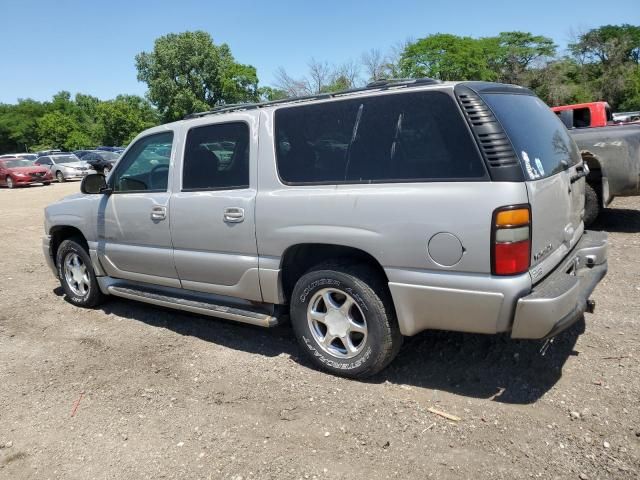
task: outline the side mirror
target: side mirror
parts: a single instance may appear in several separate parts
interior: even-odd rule
[[[110,194],[111,192],[106,182],[104,175],[96,173],[87,175],[83,178],[81,182],[80,189],[83,194]]]

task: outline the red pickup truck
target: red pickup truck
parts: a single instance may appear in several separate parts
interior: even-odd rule
[[[640,124],[632,122],[626,123],[615,123],[608,102],[593,102],[589,103],[551,107],[564,123],[581,151],[582,156],[590,171],[587,177],[587,184],[585,190],[585,224],[588,225],[596,219],[602,208],[607,207],[614,197],[640,195]]]
[[[552,111],[556,113],[567,126],[571,125],[575,128],[596,127],[601,127],[613,124],[613,117],[610,106],[607,102],[602,101],[595,102],[552,107]]]

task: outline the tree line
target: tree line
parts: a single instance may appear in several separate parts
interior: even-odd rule
[[[260,86],[255,67],[237,62],[227,44],[216,45],[208,32],[198,31],[164,35],[156,40],[152,51],[139,53],[135,59],[138,80],[147,84],[146,98],[133,95],[122,95],[106,101],[81,93],[72,98],[69,92],[61,91],[46,103],[22,98],[15,104],[0,104],[0,152],[59,148],[67,150],[93,147],[97,145],[125,145],[142,130],[159,123],[177,120],[190,113],[208,110],[223,105],[322,93],[355,88],[380,79],[430,77],[442,80],[480,80],[513,83],[531,88],[549,105],[605,100],[616,110],[640,110],[640,26],[625,24],[603,26],[576,34],[564,52],[548,37],[520,31],[502,32],[495,36],[477,38],[439,33],[398,43],[384,52],[372,48],[357,59],[338,64],[310,59],[306,76],[294,77],[281,67],[274,73],[275,82],[270,86]]]

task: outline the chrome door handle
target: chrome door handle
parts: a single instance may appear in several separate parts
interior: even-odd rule
[[[225,208],[223,218],[224,218],[224,222],[229,223],[239,223],[244,221],[244,209],[237,207],[229,207]]]
[[[162,206],[154,206],[151,211],[151,219],[154,221],[160,221],[165,219],[166,217],[167,211],[166,207]]]

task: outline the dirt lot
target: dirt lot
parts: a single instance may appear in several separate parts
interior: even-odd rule
[[[78,189],[78,183],[0,191],[0,479],[50,478],[95,479],[189,478],[274,479],[303,478],[639,478],[640,470],[640,199],[619,199],[605,215],[599,227],[610,231],[610,271],[595,293],[597,312],[557,339],[545,356],[539,355],[539,342],[512,342],[503,337],[428,332],[408,340],[398,359],[384,372],[367,383],[342,379],[314,371],[298,349],[288,326],[265,330],[114,299],[95,311],[76,309],[63,299],[59,285],[44,263],[40,247],[44,205]],[[431,406],[462,418],[455,423],[427,411]]]

